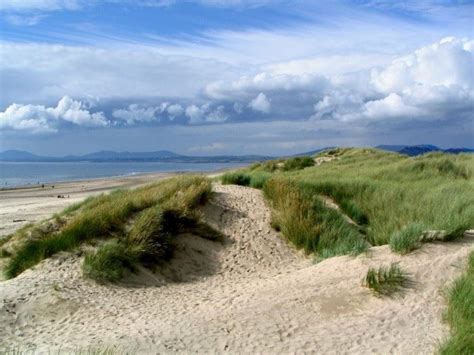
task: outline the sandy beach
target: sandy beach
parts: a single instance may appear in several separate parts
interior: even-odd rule
[[[24,187],[0,190],[0,239],[10,234],[16,230],[29,223],[33,223],[51,217],[52,215],[61,211],[65,208],[88,197],[109,192],[112,190],[122,188],[133,188],[174,175],[176,173],[155,173],[151,174],[147,174],[113,178],[107,178],[45,184],[44,188],[40,185],[29,187]]]
[[[67,352],[88,349],[110,349],[119,353],[127,351],[139,353],[291,353],[358,354],[376,353],[413,354],[433,354],[449,333],[449,329],[442,319],[446,305],[443,291],[464,269],[469,252],[474,249],[474,238],[468,237],[452,243],[431,243],[406,256],[395,255],[385,246],[371,248],[366,255],[335,257],[316,264],[313,260],[290,246],[270,225],[270,212],[259,190],[245,187],[215,184],[215,198],[201,210],[206,221],[226,235],[224,242],[215,242],[183,234],[175,256],[168,266],[155,273],[144,270],[116,285],[101,285],[83,278],[81,268],[83,255],[79,253],[60,253],[11,280],[0,282],[0,321],[4,326],[0,330],[1,351],[11,348],[34,349],[40,353],[61,349]],[[385,265],[396,261],[410,274],[411,286],[398,296],[391,298],[375,297],[361,282],[369,266]],[[98,184],[83,194],[102,192],[111,187]],[[146,181],[124,180],[115,186],[135,186]]]

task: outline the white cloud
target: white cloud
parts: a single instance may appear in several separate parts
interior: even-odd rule
[[[26,15],[8,15],[4,18],[11,24],[17,26],[33,26],[39,23],[45,16],[41,15],[28,16]]]
[[[74,10],[80,8],[80,1],[76,0],[7,0],[0,2],[0,10],[21,11],[25,11],[38,10],[43,11],[66,10]]]
[[[264,93],[259,93],[256,98],[255,98],[249,103],[249,107],[250,107],[255,111],[261,112],[264,113],[269,113],[270,111],[271,106],[270,101],[269,101]]]
[[[207,115],[206,120],[207,122],[214,123],[221,123],[227,121],[228,117],[228,116],[225,111],[225,106],[221,105]]]
[[[191,98],[196,96],[205,85],[220,78],[229,79],[233,76],[228,64],[216,61],[203,60],[183,55],[179,56],[164,55],[159,48],[126,44],[104,48],[97,47],[1,42],[0,75],[2,79],[2,95],[0,95],[0,105],[7,105],[13,102],[33,102],[40,103],[55,100],[67,93],[73,97],[83,97],[88,95],[101,98],[162,97]]]
[[[46,107],[42,105],[25,105],[13,104],[7,107],[5,111],[0,113],[0,128],[18,130],[24,130],[31,131],[35,133],[48,132],[56,132],[58,124],[62,121],[66,121],[74,124],[78,126],[95,127],[106,126],[108,122],[103,113],[99,112],[92,113],[88,111],[80,101],[76,101],[65,95],[58,103],[56,107]]]
[[[169,106],[166,109],[171,119],[173,119],[180,116],[184,113],[184,108],[179,104],[173,104]]]
[[[472,72],[474,65],[474,42],[466,39],[445,38],[438,42],[421,48],[409,55],[397,59],[384,68],[372,70],[368,80],[369,88],[363,89],[359,86],[350,87],[346,82],[344,86],[333,83],[333,88],[330,93],[325,95],[315,106],[314,119],[330,118],[344,121],[360,119],[383,120],[387,119],[410,120],[420,119],[428,120],[474,118],[473,104],[474,100],[474,76]]]
[[[374,70],[372,73],[372,81],[376,89],[382,92],[388,93],[395,92],[402,92],[415,86],[446,86],[444,87],[456,86],[473,89],[474,79],[473,71],[474,57],[474,41],[465,39],[457,39],[450,37],[428,46],[423,47],[409,55],[395,60],[392,64],[382,70]]]
[[[130,104],[127,109],[118,109],[113,111],[113,117],[126,121],[130,125],[141,122],[150,122],[159,119],[154,115],[163,111],[160,107],[141,107],[136,104]]]

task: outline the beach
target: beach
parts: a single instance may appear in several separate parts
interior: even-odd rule
[[[27,224],[37,222],[50,217],[67,207],[73,204],[81,201],[88,197],[106,193],[116,189],[134,188],[175,175],[177,173],[152,173],[150,174],[135,175],[120,177],[104,178],[66,182],[50,183],[42,185],[36,185],[16,188],[0,190],[0,239],[12,233],[16,230]]]

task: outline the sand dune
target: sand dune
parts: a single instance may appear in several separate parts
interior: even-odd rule
[[[40,351],[104,347],[148,353],[153,352],[308,353],[368,353],[429,354],[434,352],[448,332],[448,327],[441,321],[445,305],[442,290],[463,271],[469,252],[474,249],[474,238],[465,238],[457,242],[425,244],[423,248],[403,257],[392,254],[387,246],[371,248],[369,253],[355,258],[346,256],[328,259],[317,264],[288,245],[270,226],[270,212],[258,190],[244,187],[215,185],[216,197],[202,211],[207,221],[225,234],[226,238],[222,243],[204,240],[191,235],[181,235],[175,259],[160,274],[143,270],[140,274],[128,278],[120,285],[104,286],[82,278],[80,254],[59,254],[14,279],[0,283],[0,348],[35,346]],[[414,285],[396,298],[378,298],[360,284],[369,266],[387,264],[397,260],[409,273]]]
[[[43,188],[39,185],[24,188],[10,189],[0,189],[0,239],[10,234],[19,228],[29,223],[37,222],[50,217],[55,213],[62,211],[65,208],[88,197],[108,192],[114,189],[123,188],[133,188],[174,175],[171,173],[154,173],[150,174],[137,175],[115,178],[94,179],[88,180],[46,184]]]

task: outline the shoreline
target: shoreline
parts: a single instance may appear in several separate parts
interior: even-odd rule
[[[132,189],[171,177],[184,174],[203,174],[211,177],[239,167],[234,167],[207,171],[183,171],[147,173],[121,176],[107,177],[58,182],[44,184],[44,188],[40,185],[5,188],[0,189],[0,240],[13,233],[17,230],[30,223],[35,223],[50,217],[71,205],[79,202],[89,197],[109,192],[116,189]]]
[[[211,174],[225,172],[244,167],[250,164],[245,163],[245,164],[208,170],[179,170],[161,171],[141,172],[137,172],[117,175],[101,176],[86,178],[82,178],[66,180],[60,180],[25,184],[21,185],[11,185],[7,187],[4,186],[0,187],[0,193],[5,191],[34,189],[41,188],[44,184],[44,188],[62,184],[86,182],[104,180],[109,180],[124,179],[136,177],[143,177],[161,174],[170,174],[174,175],[185,174]]]

